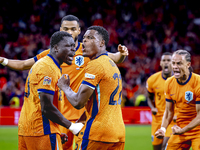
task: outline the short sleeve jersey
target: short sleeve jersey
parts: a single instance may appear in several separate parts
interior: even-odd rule
[[[26,81],[25,90],[24,103],[22,107],[21,113],[18,126],[18,133],[19,135],[28,136],[38,136],[50,134],[55,133],[60,133],[58,126],[59,125],[55,123],[46,118],[42,113],[41,110],[40,98],[39,93],[42,92],[54,95],[53,103],[59,110],[63,99],[63,92],[58,88],[57,83],[58,80],[61,76],[61,69],[59,65],[56,61],[52,56],[48,54],[48,56],[47,56],[35,63],[29,72],[29,74]]]
[[[71,65],[66,65],[68,64],[64,63],[61,65],[62,70],[62,74],[68,74],[70,79],[70,87],[71,87],[73,91],[78,92],[79,87],[83,79],[84,75],[84,69],[86,65],[90,60],[88,57],[83,57],[82,54],[82,43],[78,43],[78,45],[76,49],[75,55]],[[74,120],[78,119],[85,109],[84,108],[80,110],[75,109],[69,102],[65,95],[64,99],[65,99],[63,107],[61,111],[62,114],[69,120]],[[46,50],[39,54],[35,57],[35,61],[36,61],[45,56],[49,53],[49,50]]]
[[[162,119],[165,109],[165,105],[166,101],[165,103],[164,87],[165,81],[167,79],[162,76],[162,71],[161,71],[159,72],[158,72],[154,74],[149,77],[146,83],[146,87],[149,93],[154,93],[155,101],[155,106],[158,110],[158,112],[155,116],[157,121],[162,121]]]
[[[196,105],[199,105],[200,103],[200,76],[194,73],[190,73],[189,77],[185,83],[181,83],[173,76],[167,79],[165,85],[165,93],[166,101],[168,102],[172,102],[175,104],[177,113],[177,119],[176,121],[178,126],[179,126],[182,128],[188,124],[195,118],[197,114],[196,109]],[[193,129],[183,134],[187,135],[190,135],[197,132],[200,134],[200,126],[198,126]]]
[[[87,115],[86,126],[84,132],[83,139],[88,139],[97,141],[110,142],[125,142],[125,128],[122,116],[121,107],[121,100],[122,82],[121,75],[118,68],[114,62],[108,57],[106,53],[101,55],[95,59],[89,62],[86,68],[86,71],[84,79],[82,83],[95,90],[85,106],[86,110],[86,117]]]

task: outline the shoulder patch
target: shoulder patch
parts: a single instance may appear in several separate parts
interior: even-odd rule
[[[45,76],[43,81],[43,85],[51,85],[52,78],[51,77]]]
[[[86,78],[95,79],[95,75],[87,73],[85,73],[85,76]]]

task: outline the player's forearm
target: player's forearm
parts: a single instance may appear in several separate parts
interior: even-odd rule
[[[83,108],[85,106],[83,105],[82,105],[81,101],[80,103],[81,97],[79,97],[77,93],[76,93],[68,86],[67,86],[61,90],[65,91],[64,92],[68,100],[74,108],[79,109]]]
[[[152,109],[155,108],[154,103],[153,105],[153,100],[152,100],[149,98],[147,98],[147,102],[148,106]]]
[[[192,129],[199,125],[200,125],[200,114],[198,114],[188,125],[183,128],[182,129],[184,133],[191,130]]]
[[[54,105],[50,106],[52,107],[47,106],[42,112],[43,115],[47,118],[53,122],[54,122],[67,128],[68,129],[70,127],[71,123],[70,121],[66,119]]]
[[[117,64],[121,63],[125,60],[126,56],[121,54],[120,52],[115,52],[117,53],[108,53],[108,56]]]
[[[6,66],[13,70],[19,70],[17,71],[26,70],[30,69],[35,62],[33,58],[26,60],[16,60],[8,59],[8,62]],[[6,59],[5,57],[4,59]]]
[[[165,110],[162,121],[161,127],[164,127],[166,130],[168,126],[171,122],[173,118],[174,114],[174,112],[169,111]]]

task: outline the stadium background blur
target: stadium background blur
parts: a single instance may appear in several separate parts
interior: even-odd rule
[[[126,0],[72,0],[8,0],[4,1],[0,1],[0,56],[10,59],[28,59],[49,48],[50,37],[54,32],[59,30],[61,19],[64,16],[70,14],[77,16],[80,20],[80,24],[82,32],[79,36],[79,41],[82,42],[82,37],[88,27],[92,25],[100,25],[105,27],[108,31],[110,35],[110,41],[107,50],[111,52],[116,52],[118,43],[128,46],[129,55],[123,63],[118,65],[122,75],[123,81],[123,96],[122,107],[131,106],[147,106],[146,99],[146,92],[145,83],[147,78],[154,73],[161,70],[160,65],[160,58],[163,52],[173,52],[178,49],[184,49],[189,51],[192,55],[192,66],[195,73],[200,73],[200,11],[198,3],[190,0],[134,0],[130,1]],[[0,106],[23,106],[24,86],[28,71],[14,71],[4,66],[0,65]],[[132,150],[132,146],[136,149],[150,149],[151,145],[150,132],[150,126],[126,126],[126,150]],[[3,149],[13,149],[17,149],[17,127],[11,128],[0,127],[0,144]],[[7,147],[3,148],[4,144]]]
[[[147,78],[154,73],[161,70],[160,66],[160,57],[163,52],[172,52],[178,49],[184,49],[189,51],[192,55],[192,66],[195,73],[200,73],[199,65],[200,63],[200,11],[199,6],[190,0],[136,0],[132,1],[118,0],[107,0],[103,1],[99,0],[75,0],[71,1],[63,0],[8,0],[4,1],[0,1],[0,56],[12,59],[26,59],[31,58],[44,50],[49,48],[50,37],[54,32],[59,30],[61,19],[64,15],[72,14],[76,16],[80,19],[80,24],[82,32],[79,36],[79,41],[82,42],[82,37],[88,27],[92,25],[100,25],[105,27],[108,31],[110,35],[110,39],[107,50],[111,52],[116,52],[118,43],[128,46],[129,55],[123,63],[118,65],[123,78],[123,98],[122,107],[129,106],[147,106],[146,99],[146,92],[145,83]],[[4,66],[0,65],[0,104],[4,106],[17,105],[22,106],[23,102],[24,86],[28,71],[13,71]],[[18,105],[16,102],[19,101]]]

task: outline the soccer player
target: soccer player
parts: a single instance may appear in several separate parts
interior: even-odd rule
[[[87,30],[83,38],[83,56],[88,56],[91,60],[87,65],[85,71],[84,79],[81,84],[77,93],[73,91],[70,87],[70,80],[68,75],[62,75],[58,82],[58,86],[63,90],[68,100],[75,108],[80,109],[85,106],[86,122],[83,130],[80,131],[79,137],[82,137],[82,142],[81,146],[82,150],[88,150],[101,149],[106,150],[110,149],[115,150],[123,150],[125,143],[125,127],[122,116],[121,107],[122,78],[119,70],[115,63],[108,57],[106,50],[106,46],[109,40],[108,32],[103,27],[97,26],[90,26]]]
[[[80,123],[72,123],[63,116],[59,111],[63,101],[64,93],[58,88],[57,84],[58,80],[61,76],[61,71],[60,65],[64,62],[69,65],[72,63],[73,57],[75,53],[75,43],[72,37],[68,32],[58,31],[53,34],[50,41],[50,51],[48,55],[33,65],[26,80],[24,100],[18,125],[18,149],[21,150],[29,149],[48,150],[53,150],[62,149],[61,137],[60,135],[59,124],[70,130],[76,135],[84,125]]]
[[[148,91],[148,97],[147,101],[150,108],[151,108],[152,114],[152,124],[151,122],[152,127],[151,132],[153,149],[155,150],[159,150],[163,149],[164,150],[167,142],[172,132],[172,131],[171,127],[176,124],[172,121],[171,123],[167,129],[164,139],[160,139],[156,137],[155,136],[155,132],[161,127],[162,119],[164,113],[165,107],[164,85],[166,79],[172,75],[171,60],[172,54],[168,52],[165,52],[161,57],[160,65],[162,69],[162,71],[160,71],[154,74],[148,78],[146,86]]]
[[[83,57],[82,54],[82,43],[78,42],[78,35],[80,34],[81,30],[79,24],[79,20],[76,16],[70,15],[66,15],[68,16],[63,17],[61,23],[60,31],[64,31],[70,33],[75,41],[76,52],[75,53],[74,58],[72,62],[72,65],[68,65],[64,62],[61,66],[63,75],[64,74],[68,74],[71,80],[71,82],[70,87],[76,92],[77,92],[82,80],[84,76],[84,69],[86,65],[90,60],[88,57]],[[45,56],[49,53],[49,50],[46,50],[41,53],[36,56],[36,57],[26,60],[10,60],[0,57],[0,63],[2,63],[12,69],[17,70],[21,70],[30,69],[31,67],[36,61]],[[62,107],[62,113],[65,117],[66,118],[71,121],[74,122],[79,118],[84,111],[84,108],[79,110],[75,109],[67,100],[65,96],[65,102]],[[108,55],[114,62],[119,63],[123,61],[128,54],[128,49],[124,46],[118,45],[118,51],[120,52],[114,53],[108,53]],[[69,131],[65,128],[61,127],[62,134],[63,133],[67,133],[68,137],[68,142],[63,143],[63,149],[66,150],[72,150],[73,146],[73,139],[74,135]]]
[[[189,52],[185,50],[178,50],[173,53],[172,58],[172,68],[174,75],[166,80],[164,88],[166,101],[166,107],[162,123],[161,128],[156,131],[155,135],[159,138],[164,137],[166,129],[171,121],[173,117],[174,111],[174,106],[176,106],[177,116],[177,121],[176,119],[177,126],[172,127],[173,136],[172,134],[166,146],[166,150],[188,150],[191,145],[193,150],[199,150],[200,148],[200,109],[200,76],[196,74],[191,72],[191,56]]]

